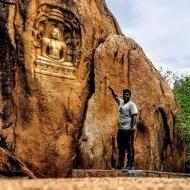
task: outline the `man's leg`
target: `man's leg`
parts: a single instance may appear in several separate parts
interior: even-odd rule
[[[128,160],[127,165],[127,169],[132,169],[134,165],[134,152],[135,154],[134,145],[134,130],[130,130],[126,132],[128,133],[127,136],[128,136],[127,139],[128,139],[127,142],[127,156]]]
[[[125,131],[119,129],[118,131],[117,138],[117,142],[119,154],[118,164],[117,168],[120,169],[123,167],[124,167],[125,150],[125,140],[124,135]]]

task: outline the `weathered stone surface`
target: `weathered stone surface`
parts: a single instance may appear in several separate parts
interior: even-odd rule
[[[4,147],[12,151],[39,177],[67,176],[75,164],[77,156],[78,141],[82,128],[86,110],[86,105],[89,97],[93,91],[93,59],[94,51],[99,44],[111,33],[119,33],[119,29],[106,7],[104,2],[100,1],[76,1],[42,0],[38,1],[32,0],[26,1],[0,1],[1,13],[1,41],[0,46],[2,50],[1,59],[1,72],[2,80],[1,93],[2,99],[1,103],[2,129],[2,143]],[[57,38],[52,36],[53,28],[57,28],[59,34]],[[67,47],[66,53],[61,51],[60,44],[64,43]]]
[[[53,0],[32,0],[18,1],[12,0],[6,1],[0,0],[0,86],[1,90],[0,99],[0,145],[10,151],[18,158],[38,177],[63,177],[68,176],[74,167],[110,169],[117,158],[115,138],[117,131],[117,108],[107,89],[109,83],[120,93],[123,88],[130,87],[133,93],[133,98],[137,103],[140,110],[139,123],[142,129],[137,131],[136,165],[138,168],[149,169],[167,170],[171,168],[177,171],[181,170],[183,166],[183,147],[181,141],[176,148],[176,136],[174,126],[174,121],[176,106],[173,94],[162,78],[147,59],[141,49],[136,43],[122,35],[117,23],[102,0],[71,0],[67,1]],[[170,150],[172,144],[173,158]]]
[[[12,177],[17,176],[24,177],[22,176],[28,177],[32,179],[34,179],[36,178],[32,172],[28,169],[22,161],[17,158],[11,153],[5,149],[1,148],[0,149],[0,173],[5,175],[6,176]]]

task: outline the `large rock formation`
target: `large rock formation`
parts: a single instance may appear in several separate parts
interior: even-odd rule
[[[117,107],[110,94],[107,87],[111,84],[120,95],[125,87],[130,88],[133,93],[133,100],[137,103],[139,110],[138,128],[136,136],[136,167],[144,169],[170,170],[177,171],[183,170],[184,155],[182,142],[177,137],[175,130],[175,116],[177,109],[175,99],[171,90],[162,77],[154,68],[141,49],[134,41],[123,36],[114,18],[106,6],[104,0],[24,0],[0,0],[0,79],[1,83],[0,106],[0,145],[13,153],[20,160],[38,177],[67,177],[73,168],[97,168],[111,169],[117,157],[115,138],[117,131]]]
[[[82,166],[89,168],[100,168],[102,169],[111,168],[111,164],[110,159],[117,159],[112,155],[117,155],[114,153],[115,147],[115,138],[117,122],[117,106],[108,90],[108,86],[111,85],[122,97],[122,89],[129,87],[132,91],[132,98],[138,106],[139,113],[138,122],[138,129],[136,135],[136,167],[140,169],[163,170],[178,171],[182,166],[181,162],[184,158],[183,151],[183,147],[181,150],[176,147],[175,120],[175,113],[177,110],[177,106],[172,92],[170,88],[159,73],[155,69],[151,63],[146,57],[139,45],[132,40],[120,35],[110,35],[96,50],[94,59],[95,83],[95,92],[88,102],[88,107],[81,140],[81,148]],[[173,163],[176,167],[170,167]]]

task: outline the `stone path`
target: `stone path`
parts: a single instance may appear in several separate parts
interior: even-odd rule
[[[190,179],[188,178],[175,179],[173,178],[139,178],[118,177],[114,178],[84,178],[62,179],[48,179],[26,180],[0,180],[0,190],[189,190],[190,188]]]
[[[108,170],[73,170],[72,173],[72,177],[76,178],[93,177],[161,177],[172,178],[170,177],[177,178],[190,178],[190,174],[177,173],[165,172],[152,171],[144,170]]]

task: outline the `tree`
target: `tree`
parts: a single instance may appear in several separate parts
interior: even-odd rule
[[[181,80],[179,79],[184,77],[181,75],[182,76],[178,76],[177,74],[170,70],[164,70],[162,66],[161,68],[160,66],[159,71],[169,85],[169,86],[173,88],[173,86],[175,82]]]
[[[182,132],[183,138],[185,142],[186,148],[186,172],[190,173],[190,76],[185,76],[187,77],[182,76],[178,76],[171,71],[167,70],[168,71],[164,71],[163,68],[160,68],[159,70],[162,75],[168,83],[173,89],[173,91],[175,95],[180,108],[180,112],[177,114],[176,127]]]
[[[188,76],[175,81],[174,84],[174,88],[173,90],[175,94],[178,103],[179,103],[181,110],[177,117],[177,127],[181,128],[184,132],[184,135],[187,146],[187,149],[188,157],[190,157],[190,76]]]
[[[178,114],[177,119],[176,127],[182,129],[186,146],[186,160],[185,169],[187,173],[190,173],[190,76],[189,76],[176,81],[175,80],[174,87],[174,92],[176,96],[178,102],[181,108],[181,112]]]

